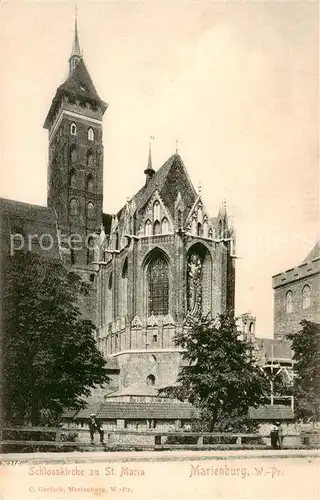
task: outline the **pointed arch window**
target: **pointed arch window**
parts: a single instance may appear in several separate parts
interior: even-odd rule
[[[153,208],[153,217],[154,221],[159,220],[160,220],[160,205],[159,201],[156,200],[154,203]]]
[[[88,168],[92,168],[94,165],[93,154],[91,150],[89,150],[87,154],[87,166]]]
[[[95,242],[93,237],[90,237],[88,240],[87,260],[87,264],[89,264],[93,262],[94,260],[94,256]]]
[[[154,375],[152,374],[151,374],[147,376],[146,380],[146,384],[149,385],[154,386],[155,384],[155,380],[156,380]]]
[[[158,235],[161,234],[161,225],[159,221],[157,221],[159,220],[155,221],[153,228],[153,233],[154,235]]]
[[[289,290],[286,294],[286,311],[287,313],[291,313],[293,310],[293,294],[291,290]]]
[[[122,307],[121,316],[126,316],[127,314],[127,301],[128,281],[128,260],[126,257],[122,270],[122,274],[121,299]]]
[[[71,163],[75,163],[77,160],[77,149],[75,144],[73,144],[70,148],[70,161]]]
[[[162,220],[162,234],[168,234],[169,232],[169,223],[167,218],[165,216]]]
[[[78,205],[76,199],[72,198],[69,203],[69,211],[70,215],[74,216],[78,214]]]
[[[151,221],[148,219],[145,224],[145,236],[151,236],[152,234],[152,228]]]
[[[87,205],[87,214],[88,218],[92,218],[91,219],[95,218],[95,215],[94,206],[92,202],[89,202]]]
[[[92,128],[90,127],[88,130],[88,140],[90,141],[94,141],[94,132]]]
[[[202,224],[199,222],[197,225],[197,235],[201,237],[203,236],[203,231]]]
[[[88,192],[92,192],[93,190],[93,178],[91,174],[90,173],[87,177],[87,190]]]
[[[148,312],[150,316],[152,314],[157,315],[164,315],[168,314],[169,296],[169,287],[168,264],[166,260],[162,255],[157,253],[151,261],[148,268],[148,299],[149,297]]]
[[[306,309],[310,307],[311,303],[311,290],[309,286],[307,285],[303,287],[302,294],[302,301],[303,309]]]
[[[76,186],[76,173],[74,169],[72,169],[70,173],[69,186],[73,188],[77,187]]]
[[[70,127],[70,134],[76,136],[77,134],[77,128],[75,123],[72,123]]]
[[[181,212],[180,207],[177,212],[177,224],[179,230],[182,226],[182,210]]]

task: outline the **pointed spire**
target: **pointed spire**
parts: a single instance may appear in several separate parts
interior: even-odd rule
[[[155,172],[152,166],[152,159],[151,144],[151,140],[154,140],[154,136],[150,136],[149,147],[148,162],[147,167],[144,171],[144,172],[146,175],[146,182],[148,182],[153,176]]]
[[[69,74],[71,74],[80,60],[82,59],[82,53],[80,47],[78,31],[77,12],[77,5],[75,11],[74,32],[74,37],[71,56],[70,55],[69,62]]]

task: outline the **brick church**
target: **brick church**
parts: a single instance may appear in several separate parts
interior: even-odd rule
[[[103,213],[103,119],[108,106],[100,97],[87,70],[80,47],[76,20],[68,79],[58,87],[43,126],[48,130],[48,191],[47,208],[2,199],[3,222],[2,240],[6,231],[30,232],[30,223],[39,234],[57,229],[54,238],[58,247],[51,255],[60,258],[91,285],[91,292],[82,310],[97,326],[96,340],[108,363],[112,384],[95,397],[106,398],[111,402],[151,402],[156,400],[158,388],[174,383],[183,363],[181,352],[172,342],[175,334],[188,326],[190,320],[200,315],[215,314],[234,308],[235,292],[235,234],[229,223],[225,205],[221,207],[216,217],[210,217],[200,192],[195,190],[182,159],[177,151],[158,169],[153,166],[151,147],[141,170],[145,177],[141,189],[114,214]]]

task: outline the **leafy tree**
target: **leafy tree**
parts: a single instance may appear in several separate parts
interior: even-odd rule
[[[203,319],[188,330],[185,329],[175,337],[174,343],[185,350],[183,357],[186,362],[179,375],[176,385],[162,389],[161,392],[179,399],[188,401],[200,410],[202,417],[202,427],[205,423],[211,432],[215,427],[220,430],[248,428],[250,424],[248,417],[249,407],[255,407],[262,403],[269,394],[270,387],[269,382],[255,359],[252,344],[244,340],[240,340],[235,319],[232,314],[226,313],[218,316],[216,320]]]
[[[295,399],[296,414],[300,417],[313,417],[314,421],[319,421],[320,415],[320,324],[304,320],[301,323],[301,331],[287,335],[287,337],[291,342],[291,346],[294,352],[293,358],[295,362],[294,367],[294,375],[293,392]]]
[[[91,321],[82,318],[78,305],[79,298],[88,293],[86,286],[78,276],[68,271],[61,262],[45,259],[37,254],[16,252],[14,256],[9,259],[6,274],[4,294],[4,335],[2,339],[5,419],[22,423],[31,421],[33,425],[54,420],[67,407],[79,408],[85,405],[84,397],[90,395],[90,388],[108,382],[105,366],[105,360],[97,348],[94,337],[95,328]]]

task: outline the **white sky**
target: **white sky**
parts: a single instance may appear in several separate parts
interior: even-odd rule
[[[86,64],[100,96],[109,104],[104,121],[104,212],[117,211],[143,183],[148,151],[148,137],[153,134],[153,164],[156,169],[175,151],[175,138],[180,140],[179,150],[196,189],[200,180],[205,204],[213,217],[225,196],[237,231],[237,314],[250,311],[257,316],[257,331],[260,336],[273,336],[273,294],[270,276],[300,263],[318,239],[319,208],[318,161],[319,148],[318,99],[318,2],[234,2],[216,3],[196,1],[184,2],[78,2],[80,40]],[[73,36],[74,3],[65,2],[11,2],[2,3],[1,67],[1,196],[46,205],[47,167],[47,133],[42,126],[57,86],[66,78]]]

